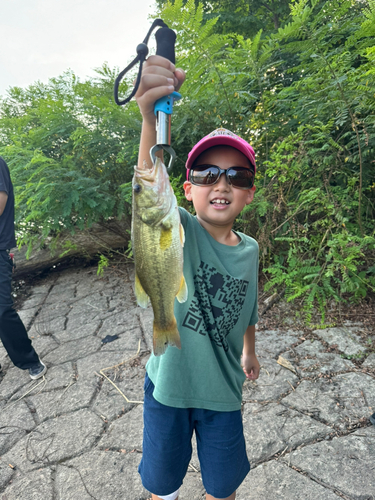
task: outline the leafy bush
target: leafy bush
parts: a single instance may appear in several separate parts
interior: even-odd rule
[[[177,65],[187,70],[187,79],[182,89],[182,99],[176,103],[172,129],[172,143],[178,155],[171,180],[179,202],[188,208],[182,191],[187,153],[199,139],[219,126],[229,128],[251,142],[257,153],[256,195],[254,200],[237,219],[234,228],[256,237],[260,246],[261,266],[268,280],[267,290],[285,289],[287,300],[302,299],[308,319],[316,305],[323,315],[328,300],[359,300],[375,289],[374,239],[375,191],[375,1],[329,0],[295,0],[290,5],[290,15],[279,28],[264,17],[264,30],[249,38],[243,35],[243,23],[237,22],[242,34],[225,30],[237,26],[234,17],[228,22],[214,15],[215,2],[195,5],[194,0],[175,0],[174,4],[163,1],[159,14],[177,33]],[[13,88],[0,102],[0,152],[10,164],[17,194],[17,219],[21,243],[30,244],[37,235],[57,237],[62,229],[76,230],[104,218],[130,216],[132,166],[136,163],[141,122],[136,104],[132,102],[125,109],[115,106],[111,95],[116,72],[103,65],[96,78],[82,83],[71,72],[50,80],[48,85],[36,84],[26,89]],[[246,7],[235,2],[233,15]],[[285,5],[283,1],[279,20],[285,19]],[[132,85],[130,76],[122,90]]]

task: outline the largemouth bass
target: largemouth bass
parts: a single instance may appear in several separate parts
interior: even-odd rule
[[[188,293],[186,283],[183,274],[183,255],[184,233],[180,220],[176,197],[170,184],[166,168],[158,157],[152,169],[135,169],[132,185],[133,190],[132,213],[132,246],[135,262],[135,292],[138,304],[146,309],[150,299],[154,314],[153,333],[153,351],[156,356],[163,354],[169,344],[181,348],[180,338],[174,313],[174,304],[176,296],[180,303],[186,301]]]

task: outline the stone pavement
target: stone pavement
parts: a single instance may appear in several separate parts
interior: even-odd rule
[[[137,470],[142,452],[142,406],[145,365],[151,349],[152,310],[143,311],[136,306],[132,286],[134,269],[130,266],[98,278],[95,268],[66,269],[33,286],[31,295],[23,304],[20,315],[27,326],[35,347],[48,367],[45,379],[31,382],[27,373],[12,366],[4,350],[0,346],[0,362],[3,367],[0,382],[0,500],[145,500],[151,497],[143,488]],[[237,500],[334,500],[339,498],[361,500],[375,500],[375,428],[368,419],[375,410],[375,354],[368,351],[360,335],[362,325],[313,331],[309,334],[296,330],[258,331],[257,350],[262,369],[258,381],[245,383],[243,394],[243,416],[247,447],[252,469],[237,493]],[[180,496],[180,500],[196,500],[204,498],[204,488],[201,481],[195,448]],[[110,342],[102,342],[109,335],[119,337]],[[360,359],[362,364],[354,364],[352,359]]]

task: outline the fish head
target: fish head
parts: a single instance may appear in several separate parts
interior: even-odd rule
[[[157,156],[155,163],[151,169],[139,169],[135,166],[135,171],[132,182],[133,200],[133,211],[146,223],[153,224],[157,224],[171,209],[175,199],[174,193],[169,181],[169,177],[165,166]]]

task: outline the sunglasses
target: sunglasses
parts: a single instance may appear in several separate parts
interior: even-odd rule
[[[246,167],[234,166],[227,169],[222,169],[215,165],[206,164],[202,165],[193,166],[189,173],[189,181],[193,184],[199,186],[204,186],[216,184],[219,180],[222,174],[225,174],[228,184],[239,189],[249,189],[253,187],[255,174],[254,171]]]

